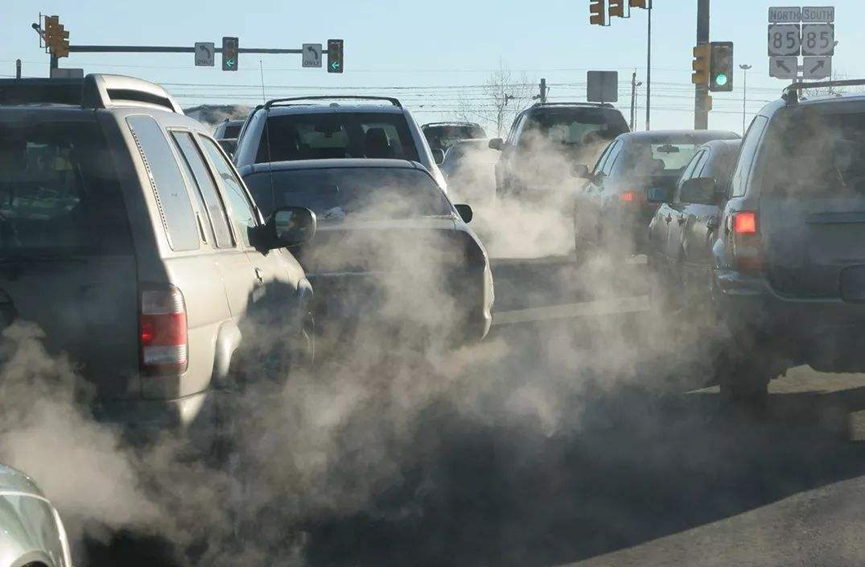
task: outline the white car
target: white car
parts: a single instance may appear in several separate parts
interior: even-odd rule
[[[69,545],[64,527],[57,511],[35,483],[24,474],[8,466],[0,465],[0,567],[36,566],[41,567],[72,567]]]
[[[396,98],[357,96],[319,96],[276,99],[254,109],[241,130],[233,160],[239,168],[256,164],[289,161],[332,159],[401,159],[419,163],[427,169],[442,189],[447,193],[447,183],[438,166],[444,159],[444,151],[431,149],[419,126],[409,111]]]

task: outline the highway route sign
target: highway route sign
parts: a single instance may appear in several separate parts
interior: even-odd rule
[[[798,56],[801,49],[800,24],[770,24],[768,28],[768,54],[770,57],[785,56]]]
[[[302,44],[302,68],[318,68],[322,67],[322,44],[318,43],[314,44]]]
[[[796,79],[798,75],[798,56],[776,56],[774,57],[770,57],[770,65],[769,76],[782,79]]]
[[[769,7],[769,23],[799,23],[802,18],[802,9],[799,7]]]
[[[834,35],[834,24],[824,23],[818,24],[803,24],[802,28],[801,45],[801,51],[803,56],[830,56],[834,55],[835,36]]]
[[[823,56],[819,57],[804,57],[803,74],[803,78],[813,80],[824,79],[831,76],[832,68],[832,57],[828,56]]]
[[[806,7],[802,8],[801,21],[807,23],[832,23],[835,19],[835,6],[824,6],[822,7]]]
[[[195,66],[215,66],[215,44],[212,42],[196,42],[194,48],[195,62]]]

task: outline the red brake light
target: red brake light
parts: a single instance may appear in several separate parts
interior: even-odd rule
[[[624,202],[632,202],[636,201],[637,196],[635,191],[627,191],[621,194],[621,200]]]
[[[733,219],[733,231],[737,234],[757,234],[757,224],[756,213],[752,211],[739,211],[734,214]]]
[[[163,289],[142,290],[139,334],[140,340],[142,369],[146,371],[181,373],[185,371],[188,365],[187,319],[183,295],[177,288],[170,286]]]

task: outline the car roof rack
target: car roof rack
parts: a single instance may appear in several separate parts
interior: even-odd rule
[[[783,90],[782,99],[790,106],[798,104],[800,97],[799,91],[815,88],[855,86],[865,86],[865,79],[855,79],[851,80],[842,80],[811,82],[794,82]]]
[[[433,122],[425,124],[421,127],[442,126],[452,125],[471,126],[481,126],[478,124],[473,122],[465,121],[443,121],[441,122]]]
[[[398,99],[390,97],[374,96],[348,95],[321,95],[317,96],[307,96],[283,98],[271,100],[264,104],[264,108],[268,109],[274,106],[295,103],[310,100],[314,101],[325,100],[361,100],[384,101],[390,102],[394,107],[402,108],[402,104]]]
[[[102,109],[127,106],[143,106],[167,110],[183,115],[182,109],[168,92],[160,86],[150,82],[127,76],[103,74],[89,74],[83,78],[71,79],[51,79],[45,78],[0,80],[0,105],[47,104],[66,104],[88,109]]]
[[[581,102],[535,102],[531,107],[563,106],[579,106],[596,107],[600,106],[605,107],[613,107],[612,103]]]

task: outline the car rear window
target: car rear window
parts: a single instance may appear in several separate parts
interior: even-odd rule
[[[235,139],[239,136],[243,123],[237,123],[235,124],[226,124],[223,134],[223,139]]]
[[[419,157],[405,118],[402,114],[378,113],[355,113],[336,112],[324,113],[295,114],[267,117],[263,135],[256,159],[256,163],[318,159],[365,158],[390,158],[417,161]]]
[[[394,219],[424,216],[439,216],[451,214],[451,208],[446,198],[430,176],[424,172],[410,169],[386,168],[334,168],[330,169],[308,169],[258,172],[247,176],[245,180],[258,206],[267,217],[276,208],[287,206],[298,206],[310,208],[321,218],[339,220],[346,217],[381,218]]]
[[[33,253],[103,255],[131,252],[132,247],[127,217],[113,159],[96,122],[0,122],[0,254]]]
[[[596,108],[558,108],[531,112],[523,132],[524,137],[540,136],[550,141],[570,145],[585,145],[592,144],[605,140],[611,140],[620,134],[628,132],[628,127],[620,113],[612,109]]]
[[[451,147],[458,141],[467,139],[486,138],[486,133],[483,128],[478,125],[441,125],[424,128],[424,134],[432,148],[437,149],[446,149]]]
[[[762,185],[764,194],[792,196],[822,196],[865,195],[865,108],[858,104],[855,111],[822,112],[808,107],[786,110],[770,126],[766,135],[766,153],[760,158],[765,165]]]
[[[654,175],[678,177],[696,154],[701,147],[702,143],[681,143],[674,140],[658,140],[649,142],[633,142],[628,146],[621,164],[624,171],[631,175]]]

